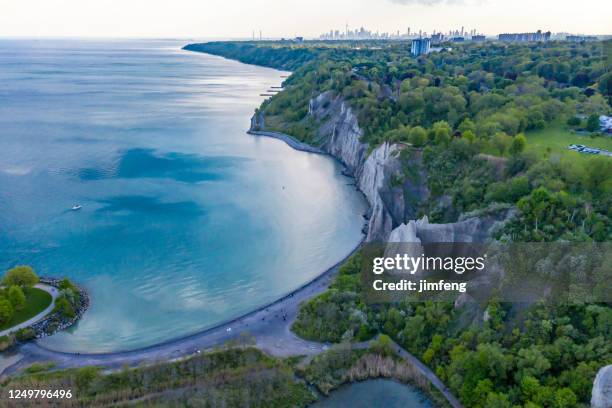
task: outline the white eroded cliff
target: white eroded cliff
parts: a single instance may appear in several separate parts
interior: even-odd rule
[[[311,100],[309,106],[309,115],[319,122],[318,140],[320,140],[324,150],[337,158],[344,163],[348,171],[356,178],[358,187],[365,195],[371,206],[371,215],[366,238],[369,241],[387,239],[393,228],[403,222],[403,194],[399,191],[391,195],[393,203],[386,203],[382,191],[392,191],[396,188],[390,185],[391,175],[401,167],[399,163],[399,145],[395,144],[384,143],[368,154],[368,145],[361,142],[363,132],[359,126],[357,117],[343,99],[330,92],[326,92]],[[394,216],[392,208],[396,210]]]

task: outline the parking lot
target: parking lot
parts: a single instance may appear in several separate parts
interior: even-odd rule
[[[588,147],[584,145],[578,144],[572,144],[568,146],[568,150],[573,150],[578,152],[580,153],[594,155],[602,155],[610,157],[612,157],[612,152],[609,151],[604,149],[594,148]]]

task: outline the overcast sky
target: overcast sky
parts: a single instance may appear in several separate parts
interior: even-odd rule
[[[538,29],[565,32],[592,34],[612,34],[612,0],[584,0],[580,1],[558,0],[316,0],[108,0],[0,0],[0,36],[45,37],[168,37],[225,38],[250,37],[253,30],[262,30],[264,37],[316,36],[331,29],[343,29],[347,21],[351,28],[363,26],[372,30],[405,32],[408,26],[413,31],[421,29],[426,31],[460,29],[463,25],[467,31],[473,28],[490,35],[505,32],[534,31]]]

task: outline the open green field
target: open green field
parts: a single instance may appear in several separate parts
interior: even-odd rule
[[[600,155],[589,155],[567,149],[570,144],[581,144],[588,147],[606,149],[612,152],[612,138],[606,136],[592,137],[585,135],[581,135],[565,128],[561,125],[556,125],[541,130],[526,132],[527,142],[527,151],[531,151],[542,157],[548,153],[548,149],[550,149],[550,154],[558,154],[576,160],[587,160]]]
[[[50,305],[52,298],[50,294],[43,290],[36,288],[29,288],[24,291],[26,298],[26,303],[23,309],[16,311],[12,319],[8,322],[0,326],[0,330],[4,330],[21,323],[35,316],[46,309]]]

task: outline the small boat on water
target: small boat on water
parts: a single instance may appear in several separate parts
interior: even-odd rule
[[[77,211],[82,209],[82,206],[78,204],[77,204],[73,206],[72,209],[73,211]]]

